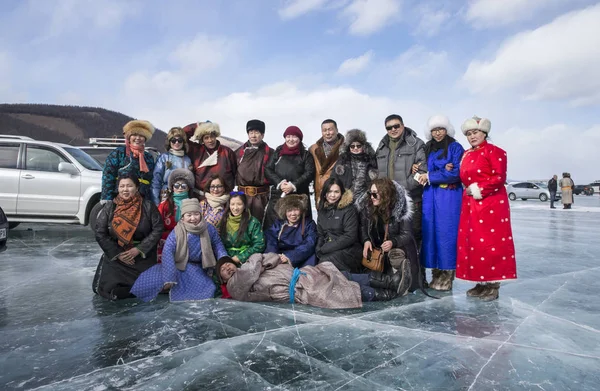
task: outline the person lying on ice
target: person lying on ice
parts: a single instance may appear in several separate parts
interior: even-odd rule
[[[217,264],[215,270],[222,283],[226,283],[228,292],[234,300],[256,302],[285,302],[305,304],[323,308],[339,309],[346,308],[361,308],[363,301],[387,301],[406,294],[411,284],[410,266],[407,261],[403,263],[403,268],[394,274],[388,275],[378,272],[373,272],[366,274],[354,274],[339,271],[332,262],[324,262],[314,266],[305,266],[301,268],[295,268],[276,253],[258,254],[253,255],[239,268],[230,257],[222,257]]]

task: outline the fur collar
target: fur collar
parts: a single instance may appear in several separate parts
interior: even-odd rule
[[[352,191],[350,189],[346,189],[344,193],[340,199],[337,205],[337,209],[340,210],[352,205],[354,196]]]
[[[317,141],[313,149],[315,158],[318,162],[320,167],[319,175],[323,175],[335,164],[339,157],[339,151],[344,141],[344,136],[338,133],[336,142],[332,149],[332,150],[328,157],[326,157],[324,152],[323,145],[324,141],[322,137]]]
[[[392,181],[396,189],[398,201],[397,201],[392,210],[392,218],[397,221],[401,221],[410,220],[413,214],[412,207],[412,200],[407,191],[396,181]],[[356,202],[359,211],[368,211],[368,202],[370,202],[369,195],[366,191]]]

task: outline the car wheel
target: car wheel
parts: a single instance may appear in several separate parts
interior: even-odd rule
[[[544,193],[541,193],[539,196],[540,201],[545,202],[548,200],[548,196]]]
[[[13,229],[20,225],[20,222],[9,222],[9,229]]]
[[[509,196],[508,196],[511,201],[515,201],[516,199],[516,195],[514,193],[510,193]]]
[[[99,202],[91,209],[89,217],[89,225],[93,232],[94,231],[95,231],[96,226],[96,222],[99,214],[103,207],[103,205]]]

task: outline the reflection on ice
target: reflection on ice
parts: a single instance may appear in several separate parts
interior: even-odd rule
[[[93,296],[90,285],[100,252],[88,228],[23,225],[10,233],[8,251],[0,255],[0,389],[87,390],[134,389],[152,390],[179,389],[293,389],[362,390],[366,389],[445,390],[597,390],[600,383],[600,296],[594,284],[600,279],[600,267],[597,263],[600,201],[597,197],[577,197],[574,211],[548,210],[548,204],[518,201],[513,203],[513,220],[520,279],[501,288],[499,301],[485,303],[467,298],[463,292],[471,286],[458,282],[454,291],[435,301],[419,293],[389,302],[367,303],[363,309],[333,311],[296,305],[243,303],[225,300],[172,304],[164,297],[146,305],[130,299],[115,304]]]

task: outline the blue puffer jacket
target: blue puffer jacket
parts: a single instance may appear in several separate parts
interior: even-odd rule
[[[168,187],[168,179],[173,170],[180,168],[189,168],[191,165],[191,160],[187,155],[181,156],[183,157],[176,156],[170,153],[165,153],[160,155],[157,161],[153,172],[152,189],[152,199],[155,204],[159,205],[161,201],[160,196],[161,190],[166,190]]]

